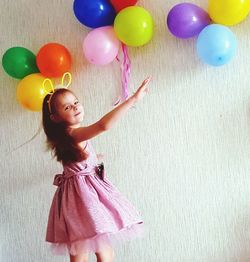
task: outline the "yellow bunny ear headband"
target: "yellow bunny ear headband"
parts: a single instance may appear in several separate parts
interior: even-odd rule
[[[56,91],[57,90],[62,88],[67,89],[71,83],[72,82],[72,78],[71,73],[67,72],[62,76],[61,80],[61,84],[54,86],[53,81],[52,83],[51,79],[47,78],[43,81],[43,88],[46,94],[50,94],[50,96],[47,102],[48,103],[48,107],[50,114],[52,113],[51,110],[51,105],[50,103],[53,95]]]

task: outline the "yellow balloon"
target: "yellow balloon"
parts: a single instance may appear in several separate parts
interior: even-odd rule
[[[117,15],[114,21],[114,29],[118,39],[124,43],[129,46],[141,46],[145,44],[150,41],[153,35],[153,21],[152,17],[148,11],[141,7],[137,6],[130,6],[120,11]]]
[[[45,77],[38,73],[34,73],[27,76],[21,80],[17,87],[17,91],[16,93],[18,102],[25,108],[32,111],[41,111],[44,97],[50,92],[53,91],[51,87],[46,86],[46,89],[44,88],[43,83],[45,79]]]
[[[230,25],[234,25],[239,23],[246,18],[250,10],[250,0],[209,0],[209,4],[208,11],[211,18],[215,23],[217,23],[230,26]]]

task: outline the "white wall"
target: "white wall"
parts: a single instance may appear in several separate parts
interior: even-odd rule
[[[177,1],[139,1],[139,5],[144,7],[150,11],[155,21],[154,39],[144,47],[128,49],[132,62],[131,93],[149,73],[154,77],[147,97],[126,115],[114,129],[93,140],[97,152],[104,153],[106,165],[110,179],[134,204],[142,213],[148,232],[144,240],[136,241],[121,248],[116,252],[117,262],[250,262],[250,130],[249,45],[250,39],[249,18],[242,23],[232,28],[238,39],[239,45],[236,57],[227,65],[217,68],[207,66],[198,59],[195,52],[195,40],[178,40],[171,36],[165,25],[166,14]],[[45,152],[43,132],[33,141],[15,152],[8,153],[33,136],[41,123],[41,113],[36,113],[25,110],[16,101],[16,88],[19,81],[11,78],[1,68],[0,89],[1,135],[1,161],[0,198],[1,202],[0,231],[0,260],[4,262],[29,262],[68,261],[68,258],[54,257],[50,254],[44,241],[49,205],[56,187],[52,186],[53,175],[61,171],[60,165],[51,159],[50,154]],[[119,93],[120,83],[119,69],[117,63],[104,67],[98,67],[88,64],[82,54],[81,43],[88,30],[75,19],[72,9],[72,1],[48,0],[39,1],[25,0],[10,1],[0,0],[0,40],[1,56],[11,46],[23,46],[37,53],[40,47],[49,42],[59,42],[69,49],[73,58],[73,89],[84,103],[86,114],[86,125],[98,119],[105,113],[112,109],[112,104]],[[206,9],[207,1],[191,1]]]

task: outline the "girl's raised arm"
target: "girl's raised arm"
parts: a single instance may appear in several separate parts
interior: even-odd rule
[[[103,132],[108,130],[113,127],[116,122],[136,103],[144,97],[144,96],[148,91],[147,84],[150,82],[151,78],[150,76],[143,81],[141,85],[137,90],[131,97],[121,104],[105,115],[98,121],[95,123],[89,126],[85,127],[81,127],[74,129],[72,129],[71,134],[71,136],[75,139],[76,143],[80,143],[81,142],[92,138],[98,135]]]

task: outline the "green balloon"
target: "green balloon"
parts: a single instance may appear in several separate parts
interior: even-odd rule
[[[120,11],[117,15],[114,22],[114,29],[118,39],[124,43],[129,46],[141,46],[145,44],[150,41],[153,35],[153,21],[152,17],[148,11],[141,7],[137,6],[130,6]]]
[[[21,47],[12,47],[5,52],[2,58],[2,65],[6,73],[15,78],[20,79],[21,79],[30,74],[34,73],[38,73],[39,71],[36,64],[36,56],[29,50],[25,48]]]

